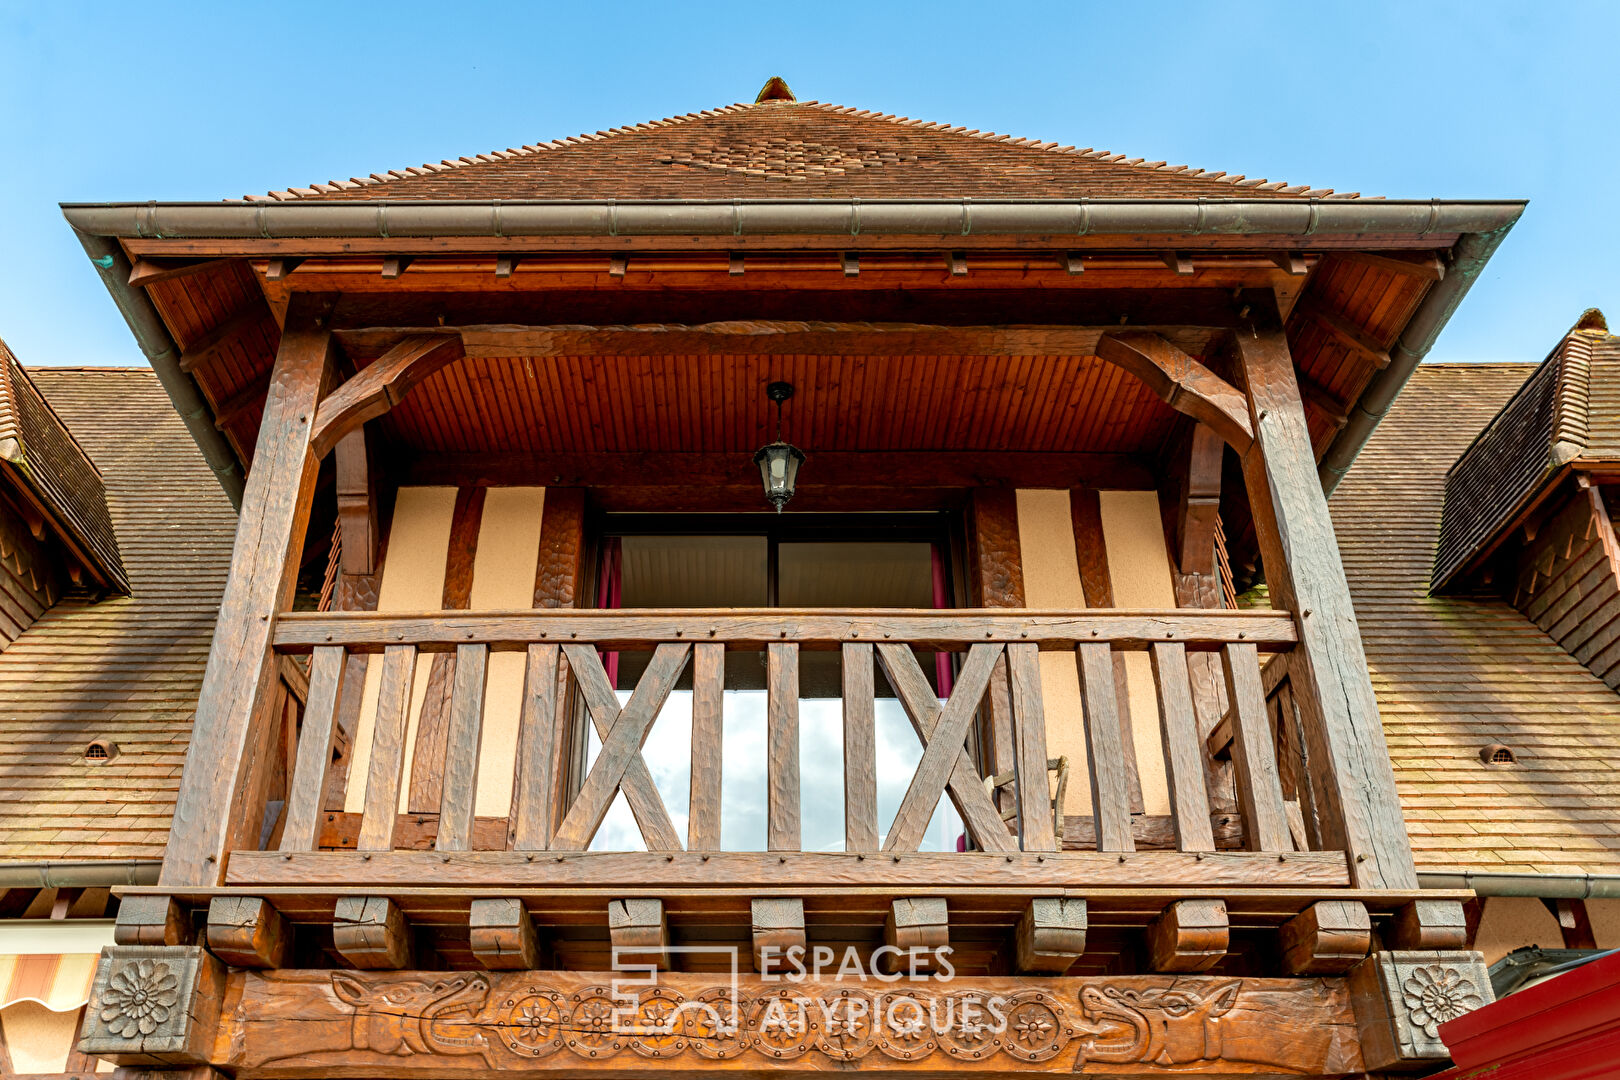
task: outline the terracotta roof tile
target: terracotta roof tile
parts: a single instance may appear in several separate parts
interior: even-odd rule
[[[0,656],[0,860],[62,858],[159,858],[162,853],[234,537],[235,515],[153,373],[146,369],[51,369],[31,369],[30,377],[102,472],[112,521],[130,581],[131,595],[96,602],[69,599],[55,605]],[[88,765],[80,757],[89,740],[105,737],[119,744],[119,754],[106,764]]]
[[[247,199],[512,199],[955,198],[1168,198],[1294,196],[1354,198],[1358,195],[1135,158],[817,102],[771,101],[741,104],[456,159],[278,191]]]
[[[1567,873],[1620,871],[1620,777],[1620,697],[1501,598],[1486,595],[1428,596],[1428,584],[1438,536],[1447,469],[1537,369],[1533,364],[1421,365],[1331,500],[1333,516],[1419,866],[1428,869],[1489,868]],[[1483,765],[1477,751],[1496,741],[1514,748],[1519,764],[1503,767]]]

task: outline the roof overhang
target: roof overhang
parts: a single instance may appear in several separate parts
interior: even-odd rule
[[[1526,205],[1523,200],[1405,200],[1303,198],[1254,199],[886,200],[838,199],[429,201],[371,200],[63,204],[64,214],[83,242],[150,361],[233,499],[240,497],[240,467],[212,424],[196,385],[176,366],[178,350],[144,292],[127,284],[130,268],[121,240],[237,239],[244,241],[303,239],[393,240],[474,238],[523,239],[600,238],[605,246],[633,238],[835,237],[852,250],[883,237],[914,237],[942,245],[961,237],[1038,237],[1083,248],[1085,237],[1132,237],[1145,247],[1170,249],[1200,239],[1245,238],[1264,249],[1333,241],[1339,249],[1376,251],[1427,238],[1446,253],[1447,274],[1429,291],[1390,351],[1391,362],[1368,382],[1320,463],[1320,479],[1332,491]]]

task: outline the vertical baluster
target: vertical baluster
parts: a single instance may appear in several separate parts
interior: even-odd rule
[[[1172,819],[1179,851],[1215,851],[1209,803],[1185,647],[1180,642],[1161,642],[1151,646],[1152,667],[1157,691],[1163,749],[1171,801]]]
[[[1058,847],[1048,773],[1044,710],[1041,692],[1037,645],[1016,642],[1006,647],[1012,694],[1012,706],[1018,775],[1017,786],[1018,809],[1022,825],[1023,847],[1025,851],[1055,851]]]
[[[317,847],[321,812],[321,798],[338,731],[336,720],[337,709],[342,696],[346,664],[345,649],[341,646],[323,646],[314,648],[309,673],[309,687],[293,777],[289,789],[285,819],[280,846],[282,851],[309,851]]]
[[[1225,663],[1227,694],[1231,711],[1233,740],[1231,754],[1237,781],[1237,794],[1244,825],[1245,845],[1250,851],[1281,852],[1291,848],[1272,731],[1268,721],[1257,648],[1251,643],[1229,643],[1222,648]]]
[[[1134,850],[1130,817],[1128,780],[1115,693],[1115,680],[1111,646],[1105,642],[1080,644],[1076,649],[1084,707],[1084,722],[1098,851],[1125,852]]]
[[[471,849],[477,790],[477,779],[484,696],[487,676],[488,646],[483,644],[464,644],[457,647],[447,732],[436,849],[442,851],[465,851]]]
[[[801,846],[800,803],[798,646],[792,643],[770,643],[767,655],[767,713],[768,851],[799,851]]]
[[[878,851],[874,666],[873,645],[852,643],[842,647],[843,756],[845,811],[845,850],[851,852]]]
[[[556,644],[540,644],[528,646],[522,711],[515,763],[509,846],[518,851],[539,851],[548,848],[554,827],[555,786],[558,776],[559,730],[565,663]]]
[[[384,653],[361,829],[357,842],[358,851],[390,851],[398,805],[404,758],[404,743],[416,664],[416,650],[413,645],[386,646]]]
[[[721,850],[723,730],[723,702],[725,671],[725,645],[717,643],[703,643],[694,645],[693,658],[690,795],[687,849],[697,851],[716,851]]]

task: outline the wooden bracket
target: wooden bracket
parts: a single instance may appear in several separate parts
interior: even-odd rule
[[[1221,900],[1188,899],[1172,903],[1148,926],[1147,935],[1151,969],[1158,972],[1194,972],[1208,970],[1224,958],[1229,948],[1229,920],[1225,902]]]
[[[658,899],[639,898],[611,901],[608,908],[610,936],[613,952],[613,965],[616,970],[632,965],[653,966],[660,970],[669,970],[669,933],[663,902]]]
[[[1087,902],[1083,899],[1039,898],[1033,900],[1026,906],[1015,931],[1015,949],[1017,972],[1024,975],[1063,975],[1084,952],[1088,922]]]
[[[413,954],[410,926],[404,914],[393,900],[382,897],[341,897],[336,902],[333,928],[334,946],[340,954],[357,968],[372,970],[401,969],[411,966]]]
[[[785,955],[789,949],[798,948],[801,956],[807,943],[803,900],[795,898],[763,898],[751,900],[752,950],[755,970],[763,975],[781,971]]]
[[[471,902],[469,937],[472,954],[487,970],[533,970],[540,967],[540,952],[538,936],[532,919],[521,900],[513,898],[476,899]]]
[[[1470,937],[1462,904],[1456,901],[1442,900],[1416,900],[1396,910],[1391,929],[1385,935],[1387,943],[1394,948],[1412,950],[1451,950],[1467,948]]]
[[[1161,336],[1150,332],[1127,331],[1106,333],[1098,341],[1097,354],[1100,358],[1123,368],[1143,381],[1152,391],[1173,408],[1208,425],[1242,455],[1253,442],[1254,436],[1245,395],[1193,357],[1182,351]]]
[[[900,954],[885,956],[885,966],[891,971],[933,971],[936,967],[934,950],[949,946],[948,902],[942,898],[913,898],[893,900],[886,918],[884,932],[885,944]]]
[[[195,936],[191,921],[186,911],[174,897],[138,894],[124,898],[120,905],[114,928],[114,940],[117,945],[176,946],[192,944]]]
[[[461,339],[457,334],[421,334],[408,337],[330,394],[318,407],[310,434],[311,450],[317,458],[324,457],[343,436],[367,421],[387,412],[402,400],[423,379],[464,355]]]
[[[1371,920],[1364,903],[1357,901],[1325,900],[1311,905],[1280,928],[1284,970],[1293,975],[1339,974],[1349,970],[1368,955],[1372,942]]]
[[[210,901],[206,933],[207,948],[223,962],[233,967],[263,969],[284,967],[293,939],[291,928],[283,916],[266,900],[254,897],[216,896]]]

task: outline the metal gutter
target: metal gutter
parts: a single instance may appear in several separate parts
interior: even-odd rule
[[[1522,897],[1560,899],[1607,899],[1620,898],[1620,875],[1511,873],[1418,871],[1418,877],[1421,888],[1447,890],[1468,889],[1483,897]]]
[[[180,350],[144,289],[128,286],[131,264],[117,239],[74,228],[77,236],[180,416],[232,504],[240,511],[246,475],[231,446],[214,424],[215,417],[195,381],[179,367]]]
[[[162,860],[127,859],[123,860],[51,860],[24,862],[0,862],[0,888],[107,887],[126,885],[151,885],[157,883]]]
[[[1465,231],[1452,250],[1452,261],[1445,278],[1429,290],[1390,352],[1391,364],[1375,374],[1350,410],[1350,417],[1323,454],[1317,473],[1328,495],[1343,478],[1380,421],[1433,344],[1518,217],[1518,212],[1489,229]]]

